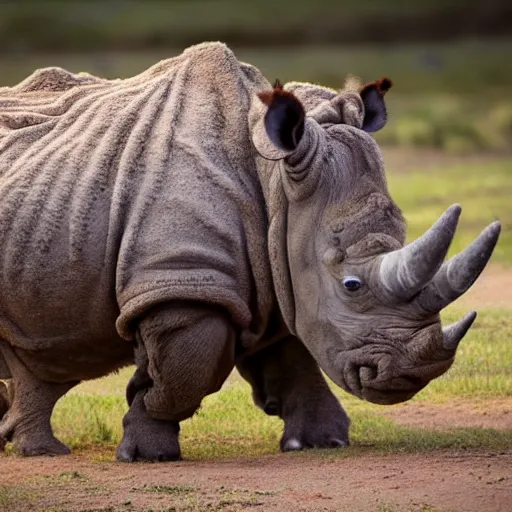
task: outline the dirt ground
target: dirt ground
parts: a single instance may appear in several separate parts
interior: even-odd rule
[[[512,450],[507,453],[493,453],[369,456],[341,459],[322,459],[316,455],[306,456],[283,455],[227,461],[121,465],[116,463],[94,462],[78,456],[55,459],[38,458],[27,461],[12,457],[1,460],[1,482],[18,485],[21,481],[32,482],[31,491],[9,510],[24,511],[41,509],[79,511],[182,510],[229,511],[253,509],[267,511],[334,511],[387,512],[407,510],[429,511],[508,512],[512,511]]]
[[[458,304],[462,305],[466,304],[469,308],[480,309],[492,308],[497,309],[512,309],[512,270],[502,265],[491,264],[484,271],[479,278],[466,294],[465,294],[458,300]]]
[[[512,398],[508,397],[470,403],[463,399],[438,404],[418,402],[410,402],[395,407],[385,415],[403,426],[420,427],[431,429],[464,428],[489,428],[501,430],[512,430]]]

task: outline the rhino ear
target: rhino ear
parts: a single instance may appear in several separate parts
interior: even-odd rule
[[[361,88],[359,92],[365,107],[365,114],[362,127],[363,130],[370,133],[378,131],[385,126],[387,119],[387,112],[384,97],[385,93],[391,88],[392,84],[391,80],[388,78],[382,78],[376,81],[366,84]]]
[[[305,115],[305,110],[302,104],[295,95],[284,90],[279,80],[276,80],[272,91],[266,91],[258,94],[259,99],[268,107],[264,120],[264,124],[267,135],[274,146],[280,150],[287,152],[291,152],[296,149],[304,133]]]

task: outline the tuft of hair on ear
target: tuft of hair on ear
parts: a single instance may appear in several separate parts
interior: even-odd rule
[[[268,108],[265,118],[265,124],[267,132],[273,143],[282,149],[289,150],[294,150],[302,137],[304,130],[305,110],[299,99],[292,93],[284,90],[283,86],[277,78],[271,91],[264,91],[257,94],[259,98]]]
[[[346,77],[344,84],[344,85],[340,92],[348,92],[359,93],[361,89],[362,85],[362,83],[361,79],[357,76],[350,74]]]
[[[393,85],[392,80],[386,77],[383,77],[375,81],[367,83],[362,86],[360,90],[360,94],[362,95],[370,90],[375,90],[379,93],[382,98],[386,93]]]
[[[289,103],[291,107],[297,103],[302,107],[300,102],[293,93],[284,90],[283,86],[279,79],[276,79],[273,86],[273,89],[269,91],[264,91],[257,94],[260,100],[266,105],[270,107],[272,103],[276,101]]]

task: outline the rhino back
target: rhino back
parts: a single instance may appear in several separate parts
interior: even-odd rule
[[[106,342],[122,343],[120,335],[129,338],[132,321],[155,303],[176,298],[204,298],[228,307],[239,323],[248,326],[251,316],[248,310],[254,285],[254,272],[262,277],[263,286],[271,287],[266,252],[264,204],[247,131],[247,111],[251,92],[267,84],[258,72],[245,70],[222,44],[197,46],[130,79],[110,81],[73,75],[61,70],[43,70],[13,89],[0,89],[0,224],[0,286],[0,335],[22,348],[48,350],[64,346],[81,352],[84,346]],[[270,309],[270,299],[258,309]]]

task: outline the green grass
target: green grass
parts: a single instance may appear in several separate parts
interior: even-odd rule
[[[418,395],[416,399],[429,401],[440,400],[448,401],[451,397],[461,397],[469,400],[512,396],[512,311],[485,310],[479,312],[478,318],[474,326],[464,339],[457,353],[456,361],[453,366],[446,374],[434,381]],[[443,321],[448,324],[461,318],[463,312],[455,305],[449,308],[443,315]]]
[[[0,484],[0,510],[3,512],[16,512],[22,510],[26,504],[28,502],[34,497],[34,493],[30,492],[25,486],[13,486]]]
[[[414,239],[421,235],[443,212],[450,205],[457,202],[462,205],[462,214],[454,241],[449,254],[457,253],[469,244],[487,224],[497,219],[502,222],[502,231],[499,242],[493,255],[492,261],[512,265],[512,210],[510,202],[512,197],[512,159],[502,159],[485,163],[467,164],[445,168],[407,173],[393,173],[393,169],[389,169],[388,180],[391,194],[395,201],[403,210],[408,222],[408,234],[410,239]]]

